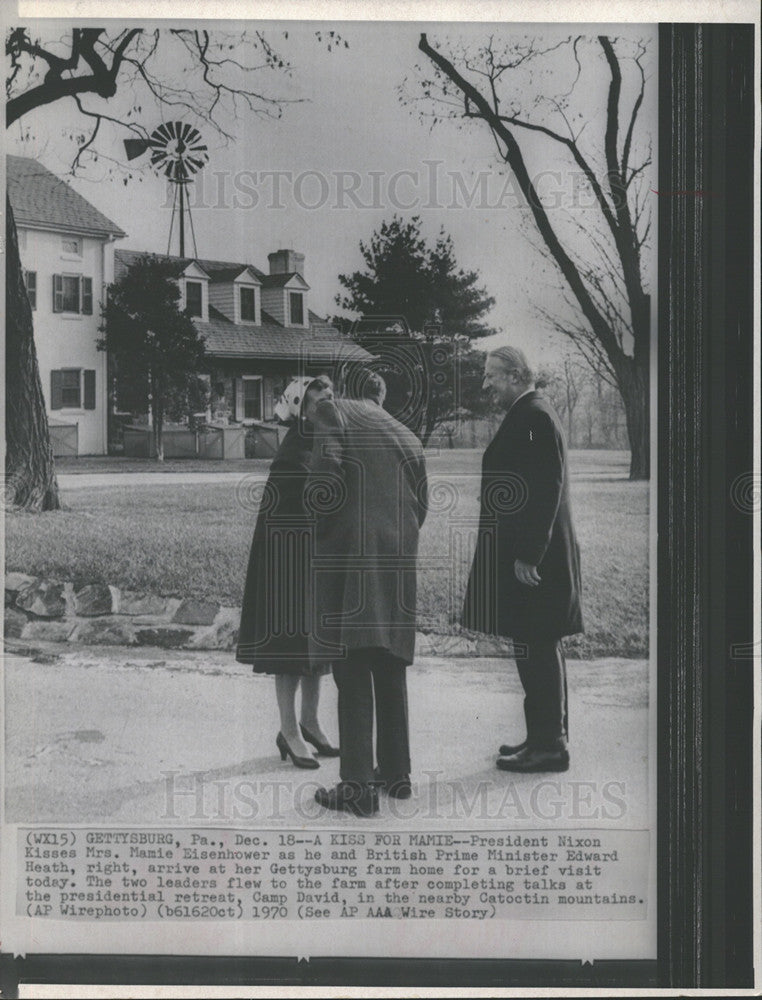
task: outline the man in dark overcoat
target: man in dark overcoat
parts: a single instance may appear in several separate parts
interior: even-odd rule
[[[333,790],[319,789],[315,798],[326,807],[367,817],[378,809],[378,786],[399,799],[410,796],[410,761],[406,680],[406,668],[414,659],[418,533],[426,512],[426,472],[422,447],[417,437],[373,400],[321,400],[306,414],[315,427],[311,474],[308,479],[306,500],[317,520],[312,582],[315,617],[311,638],[312,659],[330,661],[338,689],[341,762],[340,783]],[[377,770],[373,764],[374,694],[375,702]]]
[[[526,741],[501,745],[497,768],[517,772],[567,771],[569,764],[566,666],[561,638],[582,631],[580,559],[569,500],[567,452],[562,427],[552,405],[536,391],[533,375],[521,350],[506,346],[487,355],[483,387],[507,413],[483,457],[479,525],[475,554],[466,594],[462,624],[469,629],[513,638],[518,669],[525,696]]]

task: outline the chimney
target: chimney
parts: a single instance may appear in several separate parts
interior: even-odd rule
[[[269,266],[271,275],[290,273],[297,272],[304,278],[304,262],[305,258],[304,254],[288,249],[280,249],[268,255]]]

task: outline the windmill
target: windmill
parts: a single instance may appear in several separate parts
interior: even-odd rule
[[[186,188],[196,174],[209,160],[207,148],[198,129],[184,122],[167,122],[158,126],[147,139],[127,139],[124,143],[128,160],[132,160],[150,150],[151,165],[166,177],[175,187],[167,251],[169,253],[175,217],[179,210],[179,256],[185,257],[185,214],[187,210],[194,247],[194,255],[198,255],[190,207],[187,199]]]

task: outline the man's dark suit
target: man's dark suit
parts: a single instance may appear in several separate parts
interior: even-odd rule
[[[480,519],[476,550],[467,589],[462,622],[468,629],[511,637],[516,644],[516,660],[525,693],[525,712],[528,746],[540,749],[565,750],[568,736],[565,665],[561,637],[582,631],[580,562],[569,502],[566,447],[560,422],[551,405],[534,390],[516,399],[483,456]],[[514,567],[516,559],[537,567],[542,582],[534,588],[517,580]]]
[[[342,781],[366,784],[374,778],[372,741],[374,690],[379,769],[389,778],[410,773],[405,667],[413,661],[415,641],[416,563],[419,530],[426,512],[426,474],[422,446],[412,433],[377,404],[369,401],[323,401],[317,406],[312,467],[307,490],[317,518],[313,578],[315,617],[310,643],[312,660],[331,661],[338,689]]]

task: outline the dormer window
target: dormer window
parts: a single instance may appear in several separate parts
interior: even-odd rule
[[[179,281],[182,297],[182,307],[190,316],[205,322],[208,321],[209,295],[209,275],[197,262],[191,261],[184,270]]]
[[[303,294],[299,292],[289,292],[289,307],[290,325],[304,325],[304,309]]]
[[[256,291],[254,287],[244,287],[239,288],[240,317],[242,322],[256,322]]]
[[[203,315],[203,307],[202,286],[201,282],[186,280],[185,284],[186,298],[186,307],[190,315],[201,318]]]

